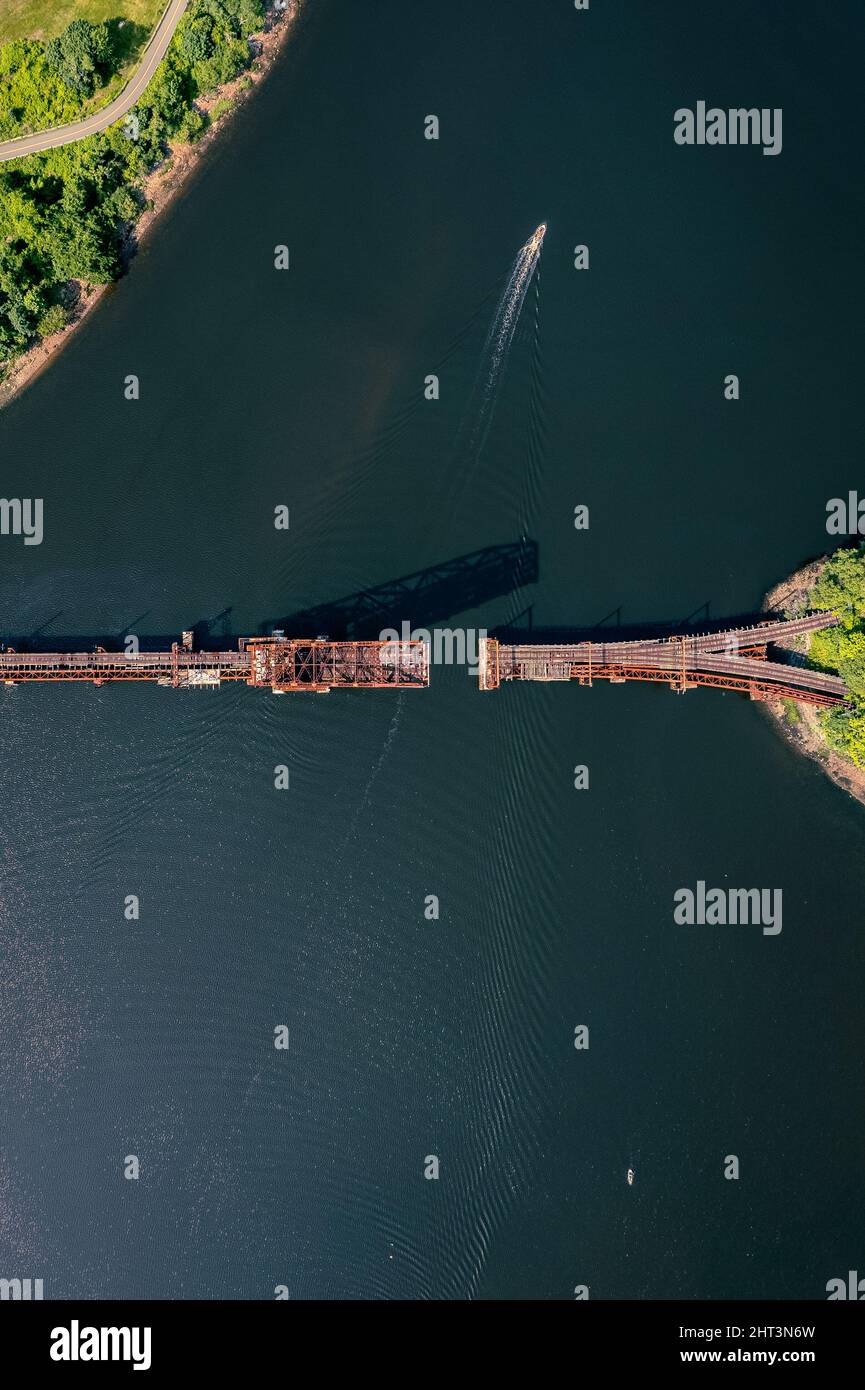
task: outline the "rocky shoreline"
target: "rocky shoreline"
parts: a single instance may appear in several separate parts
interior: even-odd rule
[[[765,708],[785,739],[800,753],[818,763],[822,770],[841,788],[865,806],[865,768],[858,767],[829,748],[823,737],[816,707],[806,705],[795,705],[796,716],[791,715],[789,701],[767,702]],[[809,595],[821,573],[828,557],[823,557],[810,563],[776,586],[766,594],[763,604],[764,611],[797,613],[808,607]],[[776,644],[794,660],[798,656],[800,660],[806,655],[810,645],[810,634],[791,639],[789,644]]]
[[[151,171],[140,187],[146,206],[133,227],[133,244],[136,248],[183,189],[220,133],[271,69],[279,53],[293,30],[304,0],[285,0],[285,4],[269,6],[264,29],[250,38],[256,49],[256,56],[250,68],[235,80],[198,99],[194,105],[209,117],[218,106],[221,110],[203,135],[193,143],[172,145],[164,161]],[[0,384],[0,408],[5,407],[42,373],[71,340],[77,330],[105,295],[115,291],[120,281],[94,286],[72,281],[66,290],[69,321],[61,331],[37,342],[15,361]]]

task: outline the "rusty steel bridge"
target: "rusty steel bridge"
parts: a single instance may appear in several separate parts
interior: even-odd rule
[[[832,612],[819,612],[792,619],[769,619],[749,626],[733,627],[709,634],[656,638],[606,643],[587,641],[557,645],[530,643],[506,645],[493,638],[482,639],[479,657],[479,685],[482,690],[494,690],[504,681],[572,681],[591,686],[595,680],[665,682],[679,693],[701,685],[743,692],[754,699],[767,701],[785,699],[827,707],[847,704],[849,696],[842,678],[767,657],[767,645],[838,624],[839,616]]]
[[[680,693],[696,686],[712,686],[742,692],[757,700],[787,699],[828,707],[846,704],[850,696],[840,677],[768,657],[767,646],[839,623],[837,614],[825,611],[787,620],[775,618],[705,634],[670,636],[615,642],[579,641],[568,645],[529,642],[509,646],[492,637],[480,639],[479,689],[489,691],[508,681],[574,681],[591,686],[595,680],[664,682]],[[208,688],[230,680],[282,694],[292,692],[326,693],[334,689],[426,688],[429,684],[429,650],[424,640],[374,640],[352,641],[288,638],[278,628],[271,637],[240,638],[236,650],[195,651],[191,630],[167,651],[110,652],[98,646],[94,652],[20,652],[8,647],[0,650],[0,678],[8,687],[30,682],[74,681],[102,685],[116,682],[147,681],[174,688]]]
[[[324,693],[337,688],[422,688],[429,684],[428,652],[423,641],[333,641],[321,638],[307,640],[287,639],[280,635],[239,639],[237,651],[193,651],[192,632],[185,632],[181,643],[174,643],[169,651],[118,653],[99,648],[93,653],[20,653],[8,648],[0,653],[0,677],[7,686],[28,682],[78,681],[101,685],[113,682],[148,681],[174,688],[203,688],[219,686],[223,681],[239,681],[280,694],[297,691]]]

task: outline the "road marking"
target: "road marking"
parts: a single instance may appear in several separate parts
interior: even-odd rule
[[[91,116],[70,124],[15,138],[0,144],[0,162],[23,157],[30,154],[71,143],[106,129],[117,121],[134,105],[151,81],[169,46],[177,26],[190,0],[170,0],[147,45],[140,64],[123,89],[106,107]]]

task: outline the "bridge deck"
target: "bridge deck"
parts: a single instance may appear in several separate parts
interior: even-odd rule
[[[194,653],[181,649],[176,652],[143,652],[136,655],[103,652],[87,653],[0,653],[0,679],[8,682],[49,681],[126,681],[137,680],[174,682],[175,673],[194,684],[188,678],[204,671],[216,673],[220,680],[248,680],[249,660],[241,652]]]
[[[493,639],[483,639],[480,655],[480,689],[495,689],[502,681],[519,680],[552,682],[576,680],[587,685],[599,678],[616,683],[632,680],[665,681],[680,690],[703,684],[744,691],[759,699],[788,698],[826,706],[846,703],[849,691],[839,677],[800,666],[765,659],[765,644],[836,624],[839,619],[835,613],[818,613],[791,620],[773,620],[747,627],[732,628],[713,634],[603,643],[585,641],[572,644],[549,645],[532,643],[505,645]]]
[[[253,686],[268,687],[276,691],[303,690],[325,691],[334,688],[424,687],[429,683],[428,656],[423,642],[338,642],[273,638],[241,638],[237,651],[197,652],[176,643],[168,652],[114,653],[100,650],[90,653],[20,653],[7,650],[0,653],[0,681],[10,684],[63,681],[102,683],[148,681],[180,688],[216,686],[225,681],[244,681]]]
[[[556,645],[537,643],[502,645],[495,639],[480,640],[480,689],[489,690],[508,680],[592,682],[597,679],[619,682],[631,680],[665,681],[680,691],[699,684],[744,691],[759,699],[789,698],[828,706],[846,703],[849,694],[841,678],[805,667],[765,659],[765,644],[838,623],[835,613],[818,613],[787,621],[775,620],[709,634],[603,643],[587,641]],[[169,651],[130,654],[109,652],[37,653],[0,652],[0,679],[9,686],[27,682],[72,681],[95,683],[149,681],[180,688],[217,686],[223,681],[241,681],[279,693],[304,690],[322,692],[337,688],[423,688],[429,684],[429,652],[424,641],[338,641],[273,637],[240,638],[237,651],[193,652],[189,633]]]

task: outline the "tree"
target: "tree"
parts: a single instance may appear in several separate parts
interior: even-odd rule
[[[835,751],[861,766],[865,766],[865,548],[839,550],[827,560],[808,598],[812,607],[835,610],[841,617],[840,625],[813,633],[808,660],[819,667],[839,674],[846,683],[852,701],[848,708],[834,710],[820,717],[826,740]]]
[[[83,220],[79,218],[67,219],[62,216],[58,219],[51,241],[51,253],[56,283],[77,280],[92,284],[105,284],[116,278],[120,268],[115,226],[97,209]]]
[[[191,143],[198,139],[206,130],[208,123],[207,117],[194,107],[190,107],[184,116],[177,130],[178,139]]]
[[[198,93],[204,94],[236,78],[249,64],[248,48],[245,41],[231,40],[217,47],[212,57],[195,65],[192,73]]]
[[[843,756],[848,758],[859,767],[865,767],[865,711],[856,711],[850,712],[838,710],[823,716],[822,720],[825,737],[830,747]]]
[[[851,628],[865,617],[865,556],[861,549],[840,549],[828,559],[812,591],[811,600],[816,608],[834,609],[840,612],[845,626]]]
[[[207,123],[195,106],[195,96],[236,78],[252,61],[245,35],[261,27],[264,11],[262,0],[195,0],[179,24],[166,57],[134,112],[138,122],[132,139],[122,122],[89,138],[0,165],[0,363],[12,361],[36,336],[58,331],[65,319],[61,303],[63,286],[72,279],[96,285],[115,279],[121,270],[119,242],[124,226],[134,221],[142,205],[141,180],[164,154],[169,139],[196,139]],[[29,40],[0,46],[0,139],[73,120],[115,67],[122,46],[112,49],[108,27],[77,19],[48,44]]]
[[[246,35],[259,31],[262,27],[265,16],[265,7],[261,0],[228,0],[229,5],[237,15],[241,28],[241,32]]]
[[[48,337],[60,331],[66,326],[67,316],[62,306],[56,303],[49,306],[41,316],[36,325],[36,331],[42,337]]]
[[[8,296],[3,307],[3,312],[8,324],[12,340],[15,344],[23,346],[30,336],[32,329],[32,319],[19,292]]]
[[[87,98],[92,94],[97,82],[101,77],[100,70],[110,64],[111,50],[109,32],[106,24],[94,25],[83,19],[76,19],[57,37],[48,42],[45,52],[48,63],[66,85]]]
[[[213,54],[215,45],[210,30],[210,25],[206,21],[191,24],[186,27],[180,36],[179,43],[180,52],[185,60],[191,65],[208,58]]]
[[[188,104],[183,79],[176,69],[168,63],[163,63],[156,76],[147,89],[142,104],[149,108],[156,120],[160,131],[166,135],[174,132],[182,119]]]

